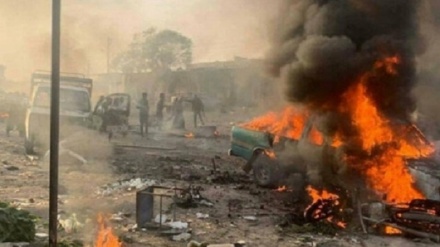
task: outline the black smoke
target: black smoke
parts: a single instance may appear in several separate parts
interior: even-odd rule
[[[288,100],[295,103],[302,103],[317,111],[326,114],[339,105],[343,93],[358,80],[360,75],[366,71],[370,70],[376,61],[385,57],[397,55],[401,60],[397,67],[398,76],[392,76],[385,71],[380,71],[369,78],[367,84],[368,93],[375,102],[381,113],[390,117],[407,120],[416,107],[414,100],[411,93],[415,80],[415,55],[422,51],[417,22],[417,11],[420,0],[290,0],[285,2],[280,18],[276,25],[274,44],[268,58],[269,68],[272,75],[282,78],[286,85],[286,95]]]

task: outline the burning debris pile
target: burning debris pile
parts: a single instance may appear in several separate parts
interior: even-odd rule
[[[419,1],[411,0],[396,3],[390,0],[377,0],[330,1],[310,0],[298,1],[292,0],[287,2],[278,26],[273,49],[268,58],[269,72],[285,81],[287,99],[293,104],[280,113],[270,113],[243,125],[247,128],[272,133],[274,145],[282,138],[286,138],[299,141],[307,137],[310,143],[322,147],[322,165],[318,166],[318,178],[309,177],[309,182],[332,191],[336,174],[338,186],[345,188],[360,188],[365,191],[363,200],[371,199],[371,194],[391,204],[407,203],[415,199],[423,199],[424,195],[415,185],[406,163],[407,159],[416,159],[429,156],[434,152],[434,148],[412,122],[411,115],[416,108],[411,92],[415,82],[415,57],[421,51],[416,17]],[[338,203],[336,194],[332,199],[322,199],[320,205]],[[313,197],[313,190],[309,190],[309,195]]]

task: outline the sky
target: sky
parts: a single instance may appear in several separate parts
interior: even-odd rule
[[[108,50],[110,59],[115,57],[118,53],[126,49],[134,34],[152,27],[176,30],[193,40],[193,62],[222,61],[232,59],[236,56],[252,58],[263,57],[270,45],[270,25],[276,17],[282,0],[63,0],[62,5],[62,34],[61,71],[91,74],[104,73],[107,69],[107,52]],[[51,0],[0,0],[0,63],[6,66],[6,79],[17,81],[28,79],[33,71],[39,69],[48,70],[50,66]],[[107,51],[107,42],[111,45]]]

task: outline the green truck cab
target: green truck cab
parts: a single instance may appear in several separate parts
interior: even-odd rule
[[[329,159],[325,157],[325,153],[329,153],[328,145],[317,145],[310,142],[308,137],[311,131],[312,125],[308,124],[304,129],[301,137],[297,140],[284,137],[276,137],[270,133],[248,129],[244,127],[234,126],[231,132],[231,147],[229,151],[229,155],[243,158],[246,162],[242,169],[246,172],[252,171],[256,183],[261,186],[275,188],[281,186],[290,185],[301,190],[306,183],[309,177],[314,175],[308,171],[310,166],[318,166],[324,163],[330,163]]]

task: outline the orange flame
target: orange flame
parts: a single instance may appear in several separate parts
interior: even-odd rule
[[[283,185],[284,186],[280,186],[276,189],[275,190],[275,191],[280,192],[281,192],[287,191],[287,186]]]
[[[276,158],[276,155],[274,151],[272,150],[264,150],[265,156],[266,154],[269,158],[274,159]]]
[[[385,234],[390,235],[397,235],[402,234],[402,231],[398,229],[388,226],[386,226],[384,230],[385,232]]]
[[[289,106],[284,109],[281,114],[277,114],[273,112],[271,112],[263,116],[254,119],[250,122],[243,125],[243,127],[256,130],[266,131],[276,136],[282,136],[293,139],[298,140],[302,134],[306,121],[308,117],[306,112],[303,110],[297,109],[293,106]]]
[[[359,169],[366,174],[366,180],[369,186],[379,193],[387,195],[387,201],[394,202],[407,202],[412,199],[423,198],[423,195],[415,188],[413,179],[406,166],[405,158],[418,158],[430,155],[434,150],[432,145],[422,142],[420,138],[409,138],[410,135],[421,135],[414,126],[406,126],[402,124],[397,128],[392,126],[389,120],[384,117],[378,110],[369,95],[367,90],[366,83],[372,72],[367,72],[360,79],[357,84],[351,87],[343,96],[344,100],[340,110],[343,112],[348,112],[351,116],[353,126],[358,130],[359,135],[357,138],[363,150],[370,154],[375,149],[381,148],[380,152],[373,155],[366,159],[348,159],[348,161],[352,161],[350,165]],[[397,57],[392,57],[376,62],[375,69],[385,69],[389,74],[394,75],[398,72],[394,66],[400,62]],[[401,130],[406,130],[407,133]]]
[[[312,204],[316,202],[321,199],[338,199],[339,197],[338,195],[331,193],[324,189],[320,191],[316,189],[315,190],[312,186],[308,186],[306,189],[309,195],[312,199]]]
[[[122,247],[122,244],[117,237],[113,234],[112,229],[108,224],[106,218],[100,213],[97,220],[99,225],[99,230],[95,243],[95,247]]]
[[[401,58],[397,55],[382,58],[374,63],[371,70],[360,75],[358,80],[341,95],[341,102],[334,110],[349,117],[356,134],[345,135],[340,129],[331,138],[329,143],[332,147],[337,148],[343,145],[358,147],[363,151],[363,155],[343,155],[343,160],[349,168],[356,170],[362,175],[368,187],[382,195],[387,195],[386,199],[388,202],[403,203],[415,199],[424,197],[414,185],[414,181],[406,165],[406,160],[416,158],[427,157],[433,154],[434,148],[432,144],[427,142],[422,133],[413,125],[409,123],[397,123],[386,117],[376,105],[368,86],[372,78],[377,79],[377,74],[385,73],[390,77],[398,75],[398,66],[401,62]],[[279,114],[272,112],[243,125],[246,128],[262,131],[266,131],[274,135],[274,143],[278,142],[280,137],[285,137],[296,140],[302,136],[306,123],[310,118],[310,113],[309,109],[296,108],[290,105]],[[313,125],[307,139],[314,144],[321,145],[328,139]],[[309,191],[313,198],[313,191]]]
[[[194,138],[194,134],[191,132],[188,133],[184,135],[186,138]]]
[[[310,204],[308,208],[319,200],[332,199],[333,201],[334,199],[336,204],[339,204],[339,196],[328,191],[324,189],[322,190],[318,190],[312,187],[313,186],[308,186],[306,189],[309,195],[312,199],[312,203]],[[341,228],[346,228],[347,223],[342,221],[337,220],[333,217],[329,217],[325,220],[332,223]]]

